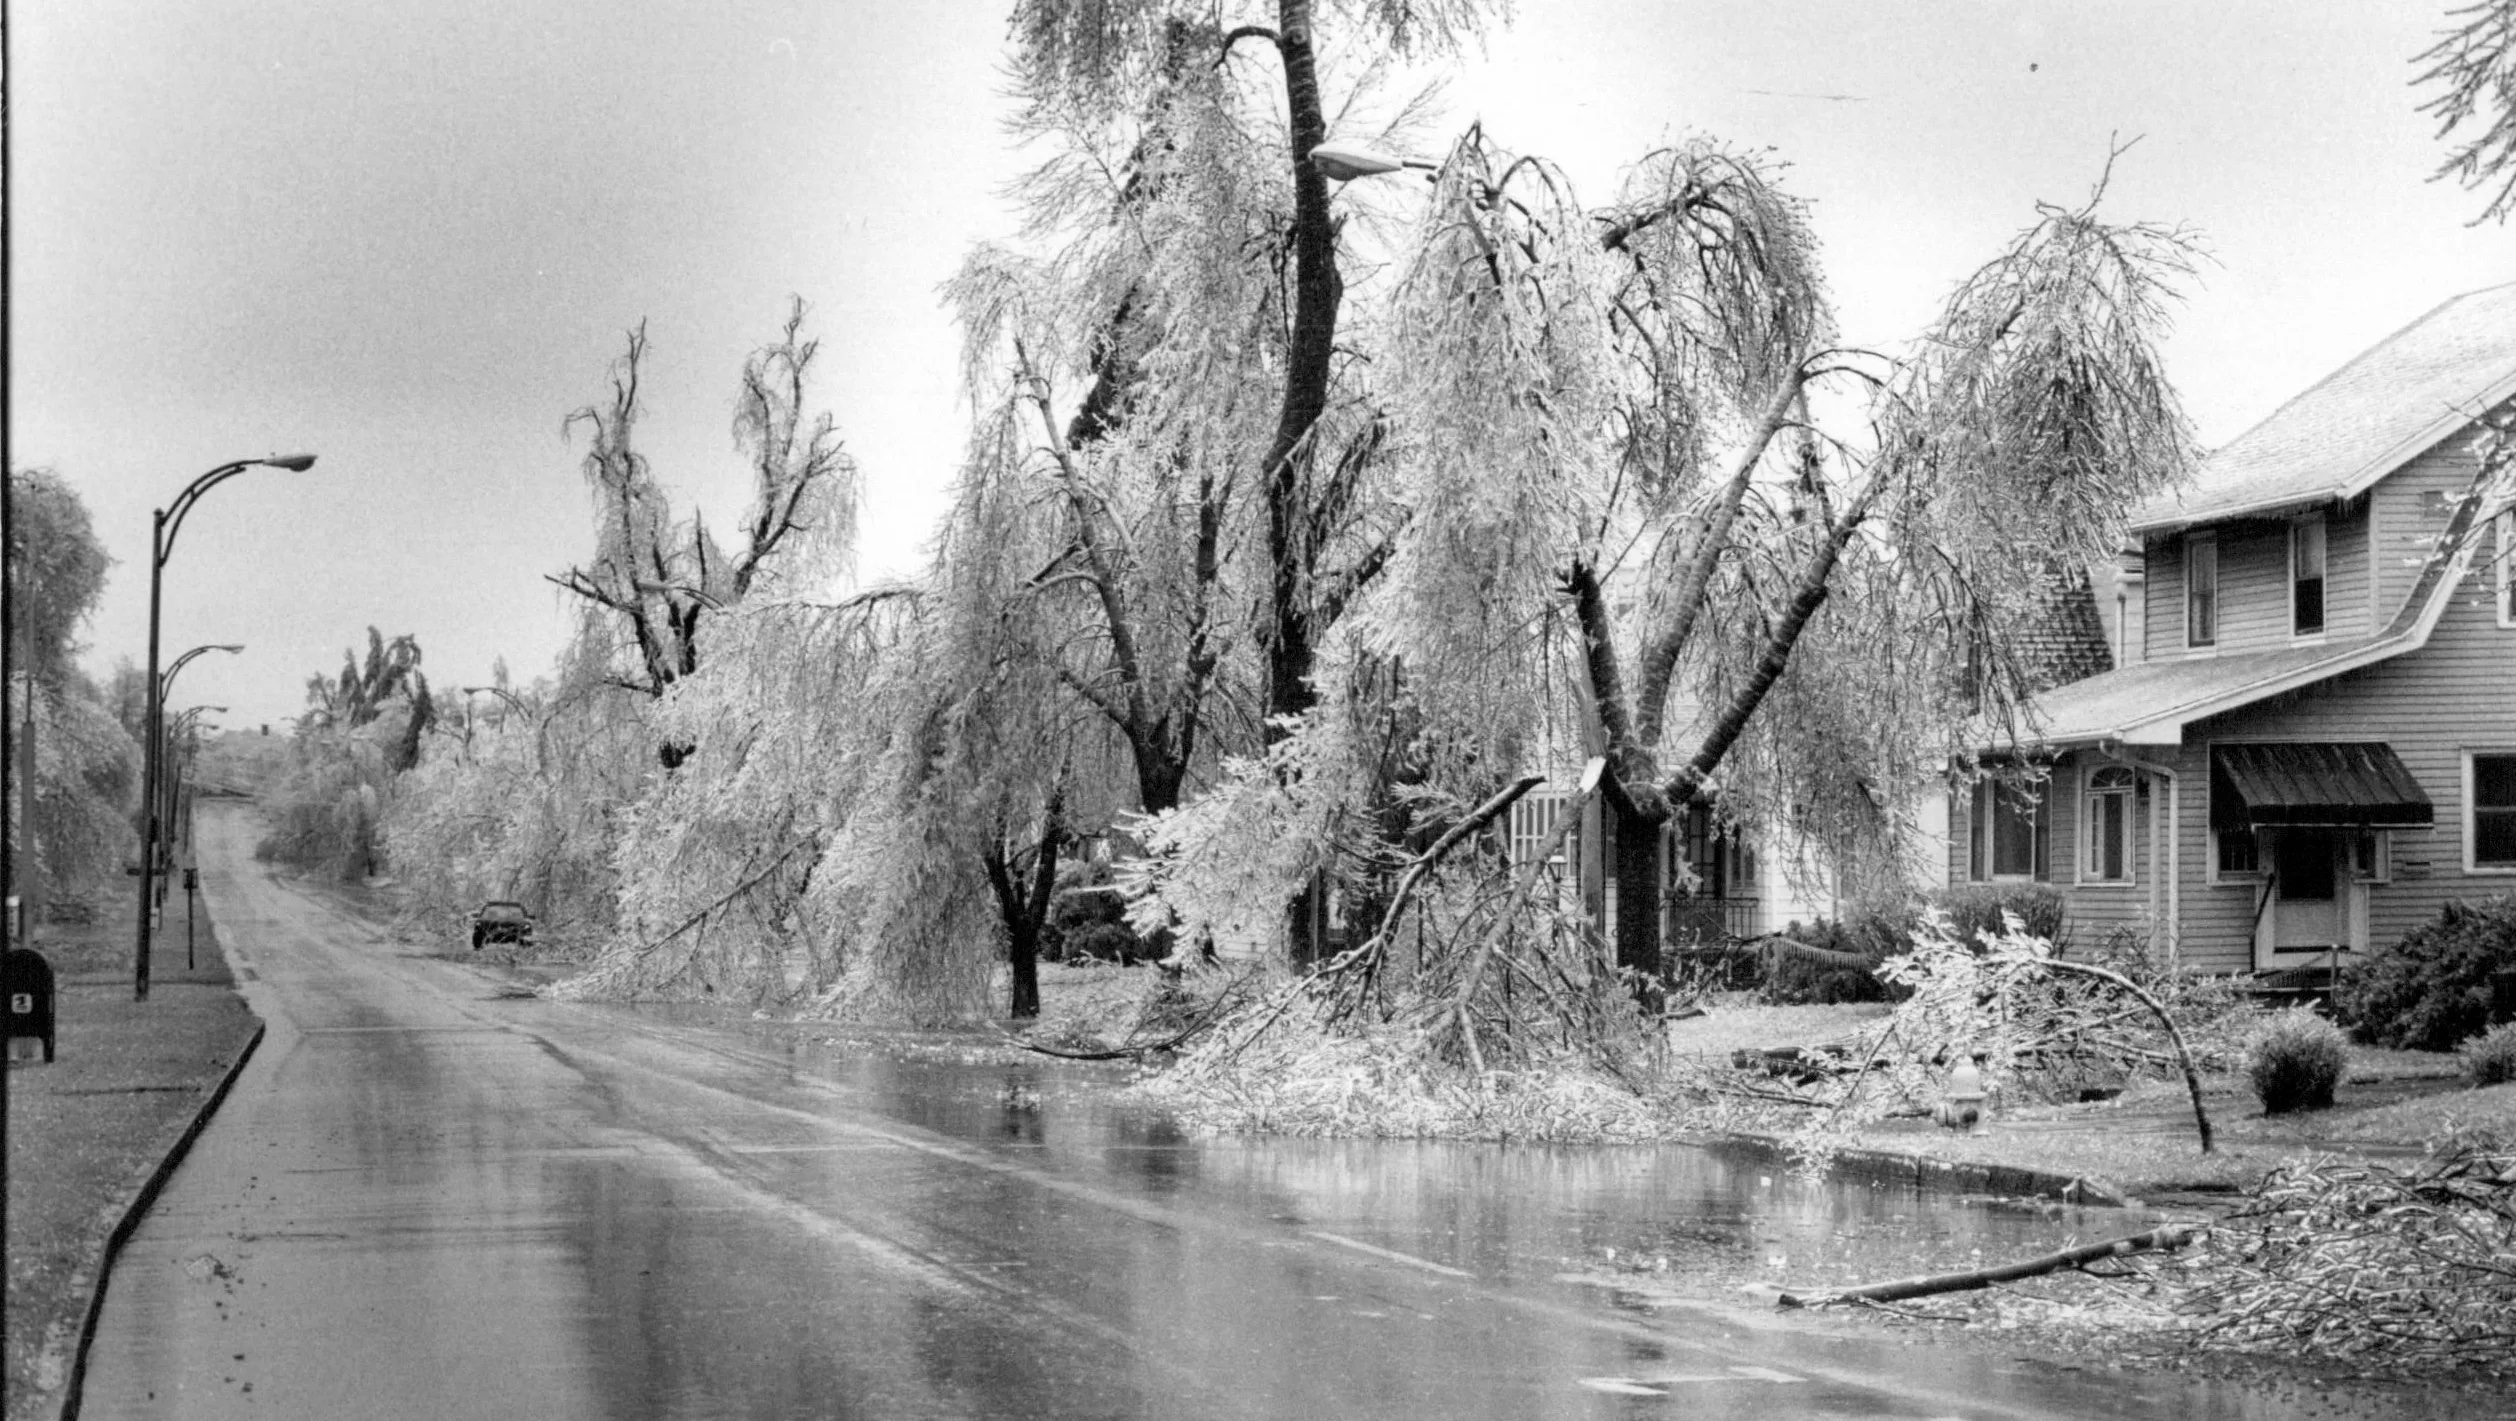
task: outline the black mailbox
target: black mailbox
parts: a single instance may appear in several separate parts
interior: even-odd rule
[[[55,1059],[55,989],[53,969],[43,955],[31,949],[10,947],[5,954],[5,981],[7,1036],[11,1042],[21,1037],[39,1037],[43,1044],[44,1060],[49,1063]]]

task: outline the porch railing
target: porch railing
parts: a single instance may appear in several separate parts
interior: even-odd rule
[[[1671,895],[1665,901],[1664,943],[1673,948],[1731,942],[1759,936],[1764,930],[1760,897]]]

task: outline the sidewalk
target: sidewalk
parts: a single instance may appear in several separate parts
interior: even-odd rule
[[[59,1415],[83,1326],[109,1253],[139,1199],[153,1191],[258,1036],[261,1025],[238,995],[204,903],[195,917],[193,965],[187,966],[184,895],[171,894],[152,948],[150,998],[134,1001],[134,889],[88,925],[38,924],[34,945],[55,967],[57,993],[57,1060],[10,1061],[6,1076],[6,1421],[28,1421]]]

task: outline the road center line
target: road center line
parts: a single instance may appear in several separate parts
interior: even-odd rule
[[[1307,1236],[1376,1257],[1449,1277],[1474,1280],[1475,1274],[1401,1252],[1322,1230],[1305,1230]]]

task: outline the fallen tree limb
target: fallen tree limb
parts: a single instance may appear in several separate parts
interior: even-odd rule
[[[1536,881],[1581,816],[1595,787],[1586,787],[1579,795],[1560,802],[1544,842],[1514,874],[1511,891],[1500,912],[1482,936],[1442,1015],[1443,1023],[1435,1028],[1437,1038],[1445,1026],[1458,1031],[1481,1091],[1485,1081],[1485,1066],[1469,1013],[1487,964],[1511,926],[1516,913],[1528,899]],[[1496,813],[1509,806],[1507,801],[1497,803]],[[1591,777],[1585,775],[1585,786],[1591,785]],[[1514,786],[1522,794],[1526,785]]]
[[[2043,1275],[2110,1257],[2180,1248],[2200,1236],[2200,1228],[2170,1225],[2132,1236],[2077,1247],[2014,1263],[1955,1273],[1918,1277],[1827,1292],[1796,1293],[1784,1291],[1774,1295],[1777,1308],[1813,1307],[1858,1302],[1879,1303],[1989,1287],[1994,1284]]]
[[[1377,956],[1394,936],[1421,882],[1451,851],[1503,815],[1512,804],[1545,781],[1542,775],[1524,775],[1510,783],[1461,820],[1409,864],[1398,883],[1376,931],[1366,943],[1327,966],[1317,975],[1324,977],[1347,966],[1348,959],[1359,962]]]
[[[2204,1105],[2198,1071],[2190,1050],[2174,1018],[2157,999],[2124,976],[2106,968],[2055,959],[2046,964],[2054,971],[2110,984],[2134,998],[2158,1020],[2172,1044],[2186,1084],[2197,1127],[2201,1152],[2207,1154],[2213,1150],[2213,1133]]]

